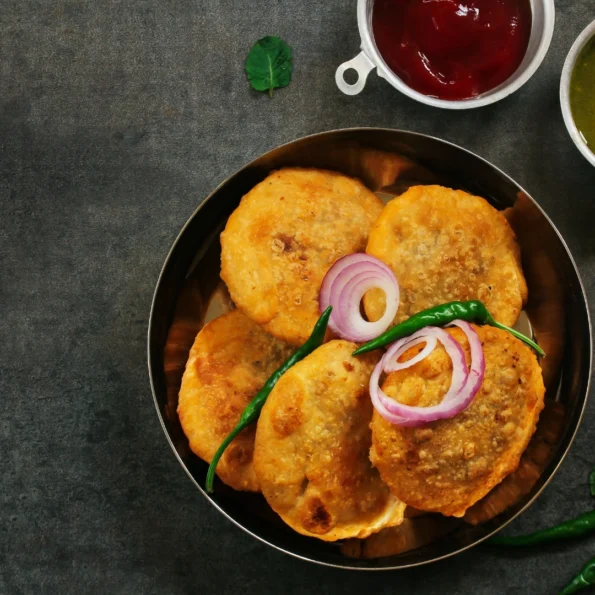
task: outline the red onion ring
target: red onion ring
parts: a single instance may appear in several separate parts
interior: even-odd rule
[[[462,329],[469,341],[471,356],[471,362],[468,370],[464,351],[456,340],[444,330],[436,327],[427,327],[393,344],[375,368],[370,380],[370,393],[373,405],[382,417],[393,424],[405,427],[418,427],[440,419],[450,419],[465,410],[470,404],[480,388],[485,372],[485,360],[480,340],[476,332],[469,323],[459,320],[451,324]],[[391,399],[381,390],[379,383],[381,374],[409,367],[422,360],[436,347],[436,341],[441,341],[453,364],[453,371],[450,386],[442,401],[437,405],[429,407],[408,406]],[[406,362],[398,362],[398,358],[408,349],[425,341],[427,346],[416,356]]]
[[[322,313],[330,304],[333,308],[329,323],[329,327],[335,334],[344,339],[356,342],[366,342],[376,337],[389,328],[398,310],[400,295],[397,279],[389,267],[381,261],[365,253],[357,253],[343,257],[335,262],[323,280],[319,296],[319,306]],[[364,294],[372,288],[379,288],[385,292],[386,309],[382,317],[376,322],[365,321],[360,312],[360,304]]]
[[[409,341],[405,341],[404,344],[399,344],[399,341],[395,342],[386,353],[384,371],[388,373],[408,368],[422,360],[430,354],[437,345],[437,337],[421,336],[411,341],[412,337],[408,337]],[[426,344],[420,353],[405,362],[398,362],[399,358],[408,350],[414,346],[422,343]]]
[[[470,392],[469,405],[481,386],[485,373],[486,364],[482,345],[478,335],[470,323],[459,319],[452,322],[449,326],[457,326],[465,333],[470,347],[470,353],[471,359],[468,379],[463,391]]]

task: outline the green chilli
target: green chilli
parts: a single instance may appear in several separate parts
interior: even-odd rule
[[[412,316],[403,322],[389,329],[384,333],[355,350],[352,355],[359,355],[383,347],[411,334],[427,326],[445,326],[458,319],[483,325],[489,325],[508,332],[531,347],[541,356],[545,356],[544,351],[532,340],[521,333],[500,323],[495,320],[481,301],[473,300],[464,302],[455,301],[424,310]]]
[[[219,446],[209,466],[206,478],[206,491],[212,494],[215,473],[218,462],[226,449],[236,436],[244,429],[256,421],[272,389],[284,373],[295,364],[303,359],[321,345],[324,341],[332,308],[330,305],[322,314],[316,323],[308,340],[272,374],[262,388],[246,407],[235,427]]]

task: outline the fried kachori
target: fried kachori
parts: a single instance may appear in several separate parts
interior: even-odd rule
[[[430,186],[414,186],[387,204],[370,232],[366,252],[380,259],[392,269],[399,281],[401,292],[400,306],[394,321],[398,323],[425,309],[452,301],[481,300],[497,321],[509,326],[515,325],[527,297],[527,288],[521,267],[520,252],[514,233],[505,217],[484,199],[464,192],[434,185]],[[381,318],[385,308],[384,293],[375,289],[368,292],[364,298],[365,312],[371,321]]]
[[[350,253],[363,251],[372,225],[382,210],[382,202],[359,181],[335,172],[313,169],[285,168],[272,173],[243,197],[239,206],[231,215],[221,236],[221,274],[237,307],[275,336],[293,345],[301,345],[308,337],[318,317],[318,295],[323,277],[336,260]]]
[[[370,457],[383,479],[399,499],[418,509],[459,517],[515,469],[535,430],[539,415],[543,407],[545,389],[538,361],[531,350],[507,332],[485,326],[475,328],[483,345],[486,367],[482,385],[471,404],[466,410],[452,418],[433,422],[419,428],[403,427],[389,423],[375,411],[372,423],[373,442]],[[429,356],[409,368],[388,374],[382,388],[388,396],[407,405],[424,407],[434,405],[441,401],[450,384],[453,364],[442,346],[438,346]],[[465,335],[459,328],[447,330],[461,345],[469,361],[469,345]],[[418,345],[404,355],[405,360],[421,349]]]
[[[198,334],[191,349],[180,389],[178,407],[179,418],[193,453],[209,463],[217,449],[236,424],[244,408],[261,388],[271,374],[289,357],[293,349],[272,336],[238,310],[233,310],[208,323]],[[252,464],[255,429],[254,425],[240,433],[226,450],[217,466],[216,472],[223,482],[236,490],[259,491],[259,485]]]
[[[369,396],[368,381],[380,354],[373,353],[356,358],[351,355],[356,345],[346,341],[330,341],[316,350],[284,374],[269,396],[258,422],[254,455],[254,466],[263,493],[269,504],[289,526],[301,534],[329,541],[353,537],[365,537],[385,527],[396,526],[402,522],[405,505],[390,492],[369,460],[371,433],[369,426],[372,416],[372,406]]]

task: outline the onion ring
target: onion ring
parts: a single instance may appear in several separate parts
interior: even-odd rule
[[[359,343],[369,341],[386,331],[393,321],[398,310],[400,297],[399,285],[394,274],[388,266],[378,259],[363,253],[356,253],[344,257],[336,261],[326,274],[322,284],[319,296],[319,308],[322,313],[330,304],[333,308],[328,327],[341,338]],[[360,304],[364,294],[372,288],[378,288],[385,292],[386,309],[382,317],[376,322],[365,321],[360,311]]]
[[[394,343],[376,366],[370,380],[370,393],[373,405],[382,417],[393,424],[405,427],[418,427],[440,419],[450,419],[465,410],[471,403],[481,386],[485,371],[485,359],[480,340],[476,332],[470,324],[461,320],[456,320],[451,324],[460,328],[466,335],[470,346],[471,362],[468,370],[463,349],[455,339],[444,330],[436,327],[426,327],[410,336]],[[381,374],[407,368],[422,360],[433,351],[438,341],[441,342],[452,362],[453,370],[450,386],[443,399],[439,404],[428,407],[410,406],[400,403],[389,397],[381,390],[379,383]],[[408,349],[423,342],[427,343],[423,350],[413,358],[405,362],[398,362],[398,358]]]

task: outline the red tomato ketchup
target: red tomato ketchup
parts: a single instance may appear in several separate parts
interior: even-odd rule
[[[454,100],[471,98],[496,87],[514,73],[522,61],[527,49],[531,30],[532,16],[529,0],[374,0],[372,25],[376,46],[389,68],[409,86],[418,92],[443,99]]]

